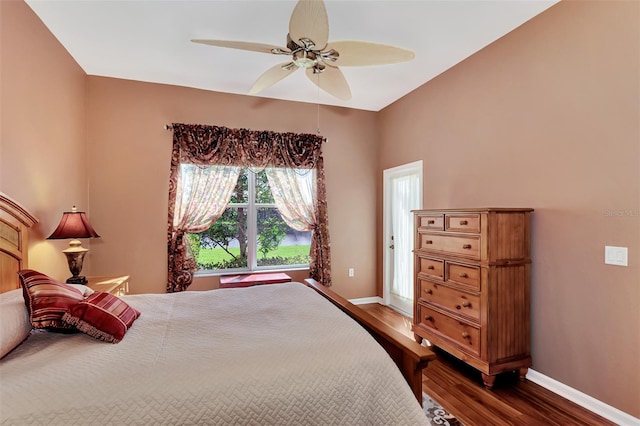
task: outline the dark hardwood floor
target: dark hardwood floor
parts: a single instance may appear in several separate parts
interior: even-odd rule
[[[530,381],[520,381],[517,374],[506,373],[499,375],[492,390],[488,390],[483,386],[481,376],[479,372],[444,352],[434,348],[437,358],[423,371],[423,390],[467,426],[534,425],[585,425],[603,426],[615,424],[548,390]],[[359,306],[413,339],[410,329],[410,320],[389,307],[378,304],[367,304]]]

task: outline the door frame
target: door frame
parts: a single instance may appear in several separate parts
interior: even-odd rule
[[[423,160],[420,160],[383,170],[383,242],[382,246],[383,270],[383,303],[389,306],[391,298],[390,293],[391,282],[390,271],[393,259],[388,248],[392,242],[391,237],[392,227],[390,221],[391,217],[390,212],[390,179],[395,176],[400,175],[407,174],[413,171],[417,172],[419,179],[419,188],[420,196],[419,209],[423,208]],[[412,311],[402,313],[413,315]]]

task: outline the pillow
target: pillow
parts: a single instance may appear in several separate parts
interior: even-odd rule
[[[65,313],[62,319],[70,326],[74,326],[79,330],[93,337],[107,342],[116,343],[122,340],[125,334],[136,319],[140,316],[140,312],[134,308],[130,307],[126,302],[110,293],[102,292],[95,292],[84,300],[70,307],[67,313]]]
[[[9,352],[27,338],[32,328],[31,325],[28,312],[25,307],[25,303],[21,289],[16,289],[0,294],[0,358],[4,357]]]
[[[39,272],[32,270],[21,270],[18,273],[23,289],[24,301],[28,310],[31,324],[33,328],[40,329],[45,328],[53,331],[70,332],[75,331],[73,327],[63,321],[62,317],[66,312],[69,307],[76,304],[84,299],[83,293],[72,286],[59,282]]]

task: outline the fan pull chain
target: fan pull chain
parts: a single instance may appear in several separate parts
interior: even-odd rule
[[[317,134],[320,135],[320,87],[319,85],[320,73],[317,73],[317,101]]]

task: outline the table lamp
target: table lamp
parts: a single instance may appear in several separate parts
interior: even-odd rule
[[[87,218],[85,212],[78,212],[74,205],[71,212],[64,212],[60,222],[58,226],[55,230],[47,239],[72,239],[69,243],[69,247],[63,251],[67,258],[70,271],[73,275],[65,281],[68,283],[77,284],[87,284],[87,279],[83,276],[79,276],[83,266],[83,259],[88,250],[81,245],[79,238],[95,238],[100,237],[91,226]]]

